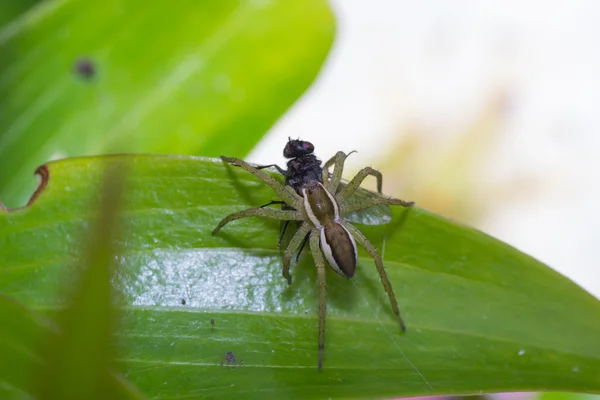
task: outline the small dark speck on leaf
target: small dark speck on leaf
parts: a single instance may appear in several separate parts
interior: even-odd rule
[[[244,362],[242,361],[244,360],[237,360],[234,353],[232,352],[227,352],[222,363],[220,364],[223,366],[236,366]]]
[[[86,79],[90,79],[94,77],[96,73],[96,66],[90,59],[86,58],[79,58],[74,65],[74,69],[77,75]]]

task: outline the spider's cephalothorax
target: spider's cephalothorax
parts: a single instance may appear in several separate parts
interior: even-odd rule
[[[382,176],[379,172],[369,167],[364,168],[342,189],[338,191],[344,164],[347,154],[339,151],[322,169],[316,157],[321,174],[320,179],[307,179],[305,174],[296,175],[302,178],[302,184],[296,188],[291,184],[283,185],[266,173],[240,159],[221,156],[223,161],[246,170],[272,188],[289,209],[278,209],[259,207],[233,213],[224,218],[211,233],[216,234],[222,227],[233,220],[254,216],[261,216],[286,221],[300,221],[300,225],[284,252],[283,261],[283,276],[291,283],[289,271],[292,257],[298,250],[308,234],[311,252],[317,269],[319,288],[318,301],[319,305],[318,368],[322,368],[326,314],[326,290],[325,259],[336,272],[349,279],[354,275],[357,264],[357,253],[356,242],[365,248],[374,261],[394,313],[398,319],[401,329],[405,330],[394,293],[385,271],[381,257],[376,249],[359,230],[343,218],[351,213],[378,205],[397,205],[408,207],[414,203],[397,199],[380,197],[371,197],[358,202],[348,202],[347,198],[355,192],[366,177],[370,175],[377,179],[378,191],[381,192]],[[294,159],[312,154],[314,147],[308,142],[290,140],[283,155],[296,155]],[[329,175],[328,168],[330,164],[334,166],[333,174]]]

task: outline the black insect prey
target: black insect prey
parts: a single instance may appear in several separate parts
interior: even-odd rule
[[[310,142],[297,139],[288,138],[288,142],[284,148],[283,152],[283,156],[288,159],[287,165],[288,169],[286,170],[275,164],[260,166],[257,169],[263,169],[273,167],[285,177],[285,185],[293,187],[297,194],[302,196],[302,189],[315,181],[323,183],[322,176],[323,169],[321,161],[313,154],[314,150],[314,145]],[[282,221],[278,247],[280,247],[290,221]],[[282,201],[272,201],[262,206],[263,207],[275,204],[283,204],[282,209],[287,210],[292,209]],[[300,249],[296,255],[297,261],[305,246],[309,235],[307,235]]]
[[[290,159],[287,163],[288,170],[283,169],[275,164],[267,165],[257,167],[260,169],[275,167],[285,178],[285,184],[293,187],[298,194],[302,195],[301,189],[310,183],[316,181],[323,183],[322,178],[322,173],[323,169],[321,165],[321,161],[313,154],[314,150],[314,146],[312,143],[298,139],[289,139],[283,151],[284,158]],[[268,204],[274,204],[273,202]]]

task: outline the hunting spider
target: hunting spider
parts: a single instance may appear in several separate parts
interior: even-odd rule
[[[290,209],[253,208],[233,213],[224,218],[211,233],[214,235],[229,222],[242,218],[257,216],[286,221],[301,221],[300,225],[283,254],[283,275],[291,285],[290,266],[292,256],[299,250],[308,234],[310,249],[317,269],[319,289],[318,296],[319,311],[318,348],[318,368],[322,369],[326,315],[326,285],[325,260],[338,273],[348,279],[352,278],[355,272],[358,260],[356,242],[363,246],[374,261],[394,313],[398,319],[401,329],[405,332],[405,326],[400,314],[395,295],[383,265],[382,259],[377,250],[360,231],[343,218],[351,213],[378,205],[397,205],[409,208],[414,203],[397,199],[380,197],[371,197],[358,202],[347,202],[348,198],[357,190],[366,177],[373,176],[377,181],[378,192],[381,193],[382,179],[381,173],[369,167],[364,168],[344,187],[339,186],[344,164],[347,154],[340,151],[324,165],[321,178],[322,183],[315,179],[305,181],[301,189],[301,196],[291,185],[283,185],[274,178],[255,167],[240,159],[222,156],[222,160],[230,164],[244,169],[272,188],[281,199]],[[328,170],[331,166],[335,167],[331,176]]]

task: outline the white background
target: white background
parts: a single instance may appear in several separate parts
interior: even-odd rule
[[[440,143],[453,143],[455,133],[475,119],[485,103],[498,91],[507,94],[508,104],[493,150],[476,166],[487,173],[473,187],[473,196],[479,196],[500,182],[534,177],[524,195],[493,203],[474,225],[548,264],[600,298],[600,217],[597,210],[600,199],[600,3],[594,0],[566,1],[486,1],[469,0],[391,1],[338,0],[331,3],[337,18],[337,35],[332,52],[315,84],[270,133],[249,157],[251,161],[265,164],[286,162],[280,154],[288,136],[299,137],[314,143],[320,158],[327,159],[338,150],[360,150],[349,162],[348,175],[363,165],[379,166],[382,156],[415,123],[428,129]],[[419,162],[425,166],[433,161],[422,152]]]

